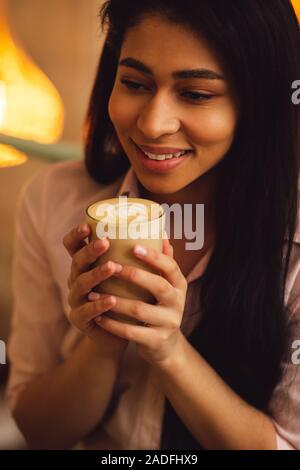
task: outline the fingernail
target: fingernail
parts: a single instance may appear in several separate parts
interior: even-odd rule
[[[109,305],[113,303],[114,303],[115,299],[115,297],[113,296],[108,296],[110,297],[106,297],[103,301],[103,302],[105,305]]]
[[[84,224],[80,225],[78,229],[78,233],[82,234],[88,231],[88,227],[87,224]]]
[[[96,323],[100,323],[102,318],[103,317],[99,316],[95,318]]]
[[[107,271],[109,271],[110,267],[108,263],[106,263],[100,266],[100,270],[104,272]]]
[[[97,300],[100,298],[100,294],[92,291],[92,293],[91,291],[88,295],[88,299],[92,301]]]
[[[142,246],[140,245],[136,245],[134,248],[134,253],[139,255],[144,256],[147,254],[147,250]]]
[[[118,263],[114,263],[115,267],[115,271],[117,272],[121,272],[123,268],[123,267],[122,265]]]

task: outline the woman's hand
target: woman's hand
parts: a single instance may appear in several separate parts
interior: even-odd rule
[[[112,355],[117,354],[123,351],[128,343],[127,341],[109,333],[99,327],[95,321],[102,313],[107,311],[112,308],[114,302],[109,295],[101,295],[92,291],[92,288],[96,286],[114,274],[118,268],[118,264],[108,262],[108,271],[101,271],[100,266],[91,268],[91,266],[109,247],[109,239],[99,240],[87,244],[84,239],[90,235],[91,229],[87,223],[83,225],[75,228],[63,238],[63,244],[72,258],[71,270],[68,280],[69,293],[68,300],[71,309],[69,317],[70,322],[96,343],[100,353],[104,355]],[[79,230],[85,226],[85,231],[81,232]]]
[[[116,300],[112,310],[117,313],[125,314],[144,323],[143,327],[117,321],[103,315],[96,320],[103,329],[121,338],[135,342],[139,353],[146,360],[154,365],[167,361],[177,350],[182,334],[180,328],[185,304],[187,288],[187,282],[173,256],[173,249],[168,239],[164,239],[163,254],[151,249],[147,249],[147,253],[143,255],[133,251],[138,258],[158,270],[162,276],[131,266],[124,265],[122,271],[114,274],[115,276],[134,283],[145,289],[149,290],[157,300],[157,304],[153,305],[140,301],[114,296]]]

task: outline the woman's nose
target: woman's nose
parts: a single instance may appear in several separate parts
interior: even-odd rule
[[[175,106],[165,99],[159,99],[158,96],[147,103],[143,110],[139,114],[137,122],[137,126],[142,133],[150,139],[154,140],[162,134],[172,134],[177,132],[180,128],[180,120],[176,114]]]

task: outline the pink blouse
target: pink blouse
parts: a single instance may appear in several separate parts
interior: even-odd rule
[[[11,367],[6,393],[9,406],[13,410],[20,394],[27,384],[46,371],[64,361],[83,337],[82,333],[68,321],[69,312],[67,279],[70,271],[71,259],[62,242],[64,235],[77,225],[85,221],[85,208],[95,201],[117,196],[127,191],[129,197],[139,197],[137,178],[131,166],[127,174],[108,186],[97,184],[88,175],[83,161],[50,164],[40,170],[23,186],[18,202],[15,229],[12,282],[13,298],[12,330],[8,345],[8,351]],[[95,430],[82,441],[81,447],[87,449],[129,450],[134,449],[159,449],[165,398],[152,367],[139,356],[134,343],[129,343],[122,360],[120,371],[115,384],[109,409]],[[287,371],[282,381],[274,391],[271,402],[271,416],[277,432],[277,450],[300,449],[300,369],[291,362],[287,366]],[[185,308],[181,328],[185,336],[189,336],[201,317],[198,282],[211,256],[210,250],[187,275],[188,288]],[[286,292],[286,301],[290,305],[292,314],[300,320],[300,224],[294,242]],[[300,321],[294,335],[295,340],[300,339]],[[291,345],[291,356],[294,351]]]

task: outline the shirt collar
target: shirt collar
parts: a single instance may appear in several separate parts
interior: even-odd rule
[[[140,198],[139,182],[137,177],[132,166],[131,165],[125,176],[122,182],[116,197],[121,196],[125,196],[133,198],[133,197]],[[213,251],[214,246],[213,245],[197,263],[192,270],[191,270],[186,278],[188,283],[190,283],[195,280],[201,277],[204,272]]]
[[[127,195],[127,197],[135,198],[139,198],[140,197],[139,184],[137,177],[132,166],[131,165],[125,176],[120,187],[116,197],[120,196],[124,196]]]

